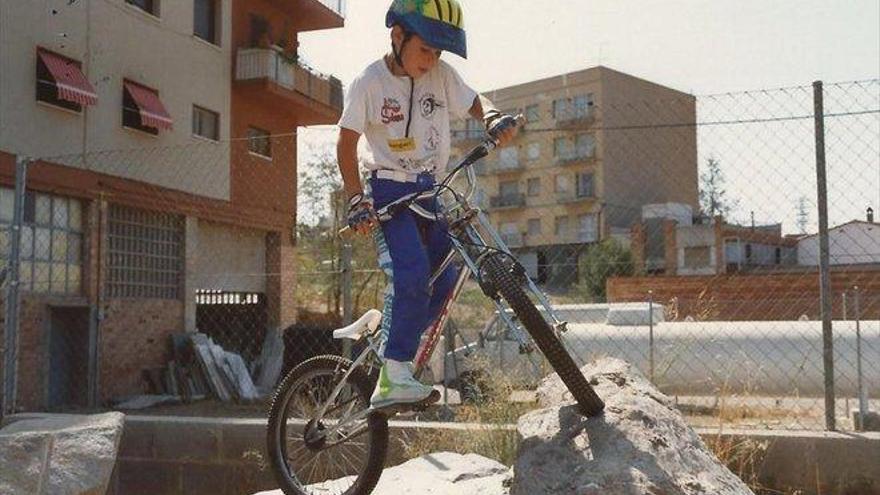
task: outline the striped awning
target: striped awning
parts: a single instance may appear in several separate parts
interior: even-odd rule
[[[45,65],[54,80],[58,98],[67,101],[81,105],[93,105],[97,103],[97,96],[93,87],[76,63],[66,58],[54,53],[38,49],[38,56]]]
[[[130,95],[137,106],[141,120],[141,125],[152,127],[159,129],[171,129],[173,126],[173,121],[155,91],[130,81],[125,81],[124,84],[125,89]]]

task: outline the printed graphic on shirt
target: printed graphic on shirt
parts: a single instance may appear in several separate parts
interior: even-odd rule
[[[410,138],[392,139],[388,140],[389,149],[394,152],[402,152],[413,151],[416,147],[414,138],[408,137]]]
[[[436,151],[438,148],[441,142],[440,134],[436,127],[432,125],[425,132],[424,143],[423,148],[428,151]]]
[[[421,114],[423,118],[432,119],[436,109],[444,107],[444,102],[436,99],[435,95],[432,93],[424,93],[419,100]]]
[[[400,158],[398,160],[398,164],[407,171],[413,172],[432,171],[435,169],[436,155],[431,155],[421,159],[411,158],[412,157]]]
[[[385,97],[381,113],[382,123],[385,124],[402,121],[404,117],[402,113],[400,103],[394,98]]]

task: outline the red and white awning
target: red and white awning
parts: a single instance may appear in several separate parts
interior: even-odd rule
[[[124,81],[125,89],[131,96],[138,108],[142,125],[152,127],[159,129],[171,129],[173,126],[173,121],[155,91],[130,81]]]
[[[52,76],[57,92],[58,98],[81,105],[93,105],[97,103],[97,96],[94,89],[77,64],[57,54],[42,50],[38,50],[38,55]]]

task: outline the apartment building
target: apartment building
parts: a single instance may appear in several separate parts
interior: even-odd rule
[[[486,96],[507,113],[521,112],[528,120],[515,142],[478,165],[483,193],[478,199],[503,237],[536,281],[550,285],[569,285],[577,280],[578,259],[588,245],[610,236],[627,237],[631,224],[639,220],[642,204],[672,202],[698,206],[695,98],[691,95],[602,66],[592,68],[486,92]],[[484,136],[480,123],[471,119],[457,124],[453,139],[458,157]]]
[[[169,335],[186,331],[210,331],[212,309],[197,294],[213,294],[213,302],[241,300],[230,296],[244,295],[263,326],[277,329],[295,321],[292,270],[296,213],[296,142],[293,133],[299,125],[335,123],[342,110],[342,93],[339,81],[304,64],[297,48],[298,32],[341,27],[344,23],[344,0],[95,0],[35,2],[0,0],[0,60],[0,264],[6,265],[10,254],[7,231],[12,219],[16,158],[39,158],[29,166],[21,254],[21,292],[17,405],[24,410],[91,405],[142,391],[141,373],[168,363]]]

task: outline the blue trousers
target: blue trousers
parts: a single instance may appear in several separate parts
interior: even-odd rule
[[[399,361],[410,361],[415,357],[422,333],[438,315],[455,284],[458,272],[454,265],[449,265],[435,281],[433,286],[429,286],[429,279],[445,258],[451,248],[451,242],[447,235],[448,225],[443,221],[434,221],[423,218],[407,209],[400,211],[374,231],[375,238],[379,254],[379,264],[390,281],[385,293],[385,303],[381,328],[386,342],[383,357]],[[417,183],[399,182],[383,179],[371,178],[370,183],[374,205],[378,209],[403,196],[421,190]],[[430,211],[435,211],[432,200],[425,200],[419,204]]]

